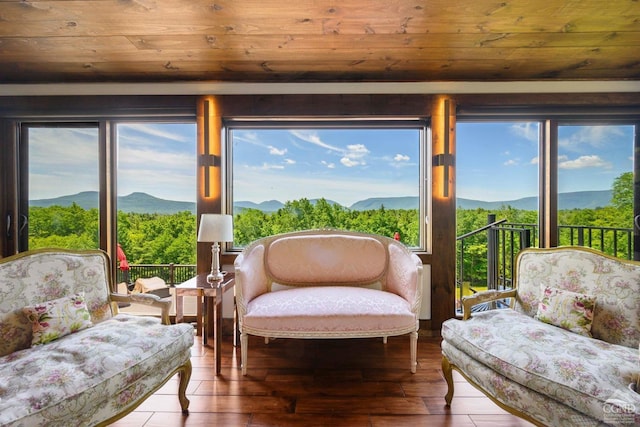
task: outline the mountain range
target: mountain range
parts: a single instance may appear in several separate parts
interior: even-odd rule
[[[196,206],[194,202],[175,201],[158,198],[143,192],[135,192],[125,196],[117,197],[118,209],[125,212],[140,213],[154,213],[169,214],[186,211],[196,214]],[[559,195],[559,209],[563,210],[574,209],[592,209],[609,205],[613,194],[611,190],[587,191],[563,193]],[[498,209],[504,206],[509,206],[515,209],[528,210],[536,210],[538,206],[538,197],[527,197],[521,199],[491,202],[461,198],[457,198],[457,207],[464,209],[475,209],[480,208],[489,210]],[[65,207],[75,203],[84,209],[98,208],[98,192],[88,191],[70,195],[47,199],[30,200],[30,207],[46,207],[56,205]],[[351,210],[372,210],[383,206],[387,209],[417,209],[419,197],[407,197],[370,198],[359,201],[347,207]],[[265,212],[274,212],[283,207],[285,203],[275,200],[258,203],[247,201],[239,201],[234,203],[234,214],[246,209],[256,209]],[[311,199],[310,203],[316,203],[318,199]],[[338,204],[333,201],[327,200],[331,204]]]

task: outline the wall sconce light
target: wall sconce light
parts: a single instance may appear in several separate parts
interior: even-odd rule
[[[449,197],[449,183],[450,167],[453,167],[455,163],[454,157],[450,152],[450,100],[446,99],[444,100],[443,125],[443,153],[434,155],[432,164],[434,167],[441,166],[443,167],[443,197]]]
[[[232,215],[209,214],[202,214],[199,227],[197,239],[198,242],[212,242],[212,258],[211,271],[207,278],[207,282],[210,284],[223,280],[225,273],[220,271],[220,246],[218,242],[229,242],[233,241],[233,219]]]
[[[204,172],[204,193],[205,197],[212,197],[211,184],[211,176],[212,168],[220,167],[221,163],[220,156],[205,154],[200,156],[199,161],[199,166],[203,168]]]
[[[198,165],[202,170],[202,181],[203,183],[202,192],[205,198],[210,198],[219,196],[220,192],[218,186],[220,182],[219,171],[222,165],[220,144],[216,137],[219,130],[216,126],[217,118],[215,114],[217,110],[214,100],[205,99],[202,103],[202,142],[200,155],[198,159]]]

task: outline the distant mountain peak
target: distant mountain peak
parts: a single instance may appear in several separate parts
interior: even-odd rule
[[[118,210],[126,212],[171,214],[186,211],[196,214],[195,203],[162,199],[144,192],[133,192],[125,196],[118,196]],[[612,190],[598,190],[563,193],[559,194],[559,209],[563,210],[572,209],[593,209],[610,205],[612,194]],[[400,196],[398,197],[378,197],[361,200],[351,205],[349,210],[375,210],[383,206],[387,209],[418,209],[420,199],[416,196]],[[37,207],[46,207],[56,205],[66,207],[74,203],[85,209],[97,209],[99,204],[99,196],[97,191],[85,191],[75,194],[48,199],[30,200],[30,206]],[[538,197],[528,197],[515,200],[490,202],[461,198],[457,198],[457,207],[463,209],[498,209],[509,206],[515,209],[528,210],[538,210]],[[238,201],[234,203],[234,214],[246,209],[255,209],[266,213],[275,212],[285,206],[282,202],[273,199],[259,203],[247,201]],[[340,205],[336,202],[325,199],[331,205]],[[308,199],[313,205],[320,199]]]

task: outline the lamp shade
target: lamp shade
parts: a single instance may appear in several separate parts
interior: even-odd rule
[[[199,227],[197,239],[198,242],[229,242],[233,241],[233,215],[209,214],[202,214]]]

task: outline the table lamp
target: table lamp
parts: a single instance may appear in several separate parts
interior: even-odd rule
[[[207,278],[208,283],[223,281],[224,275],[220,270],[220,261],[219,257],[220,251],[220,247],[219,242],[229,242],[233,241],[233,219],[232,215],[214,214],[202,214],[199,227],[197,239],[198,242],[213,242],[212,249],[212,258],[211,271]]]

